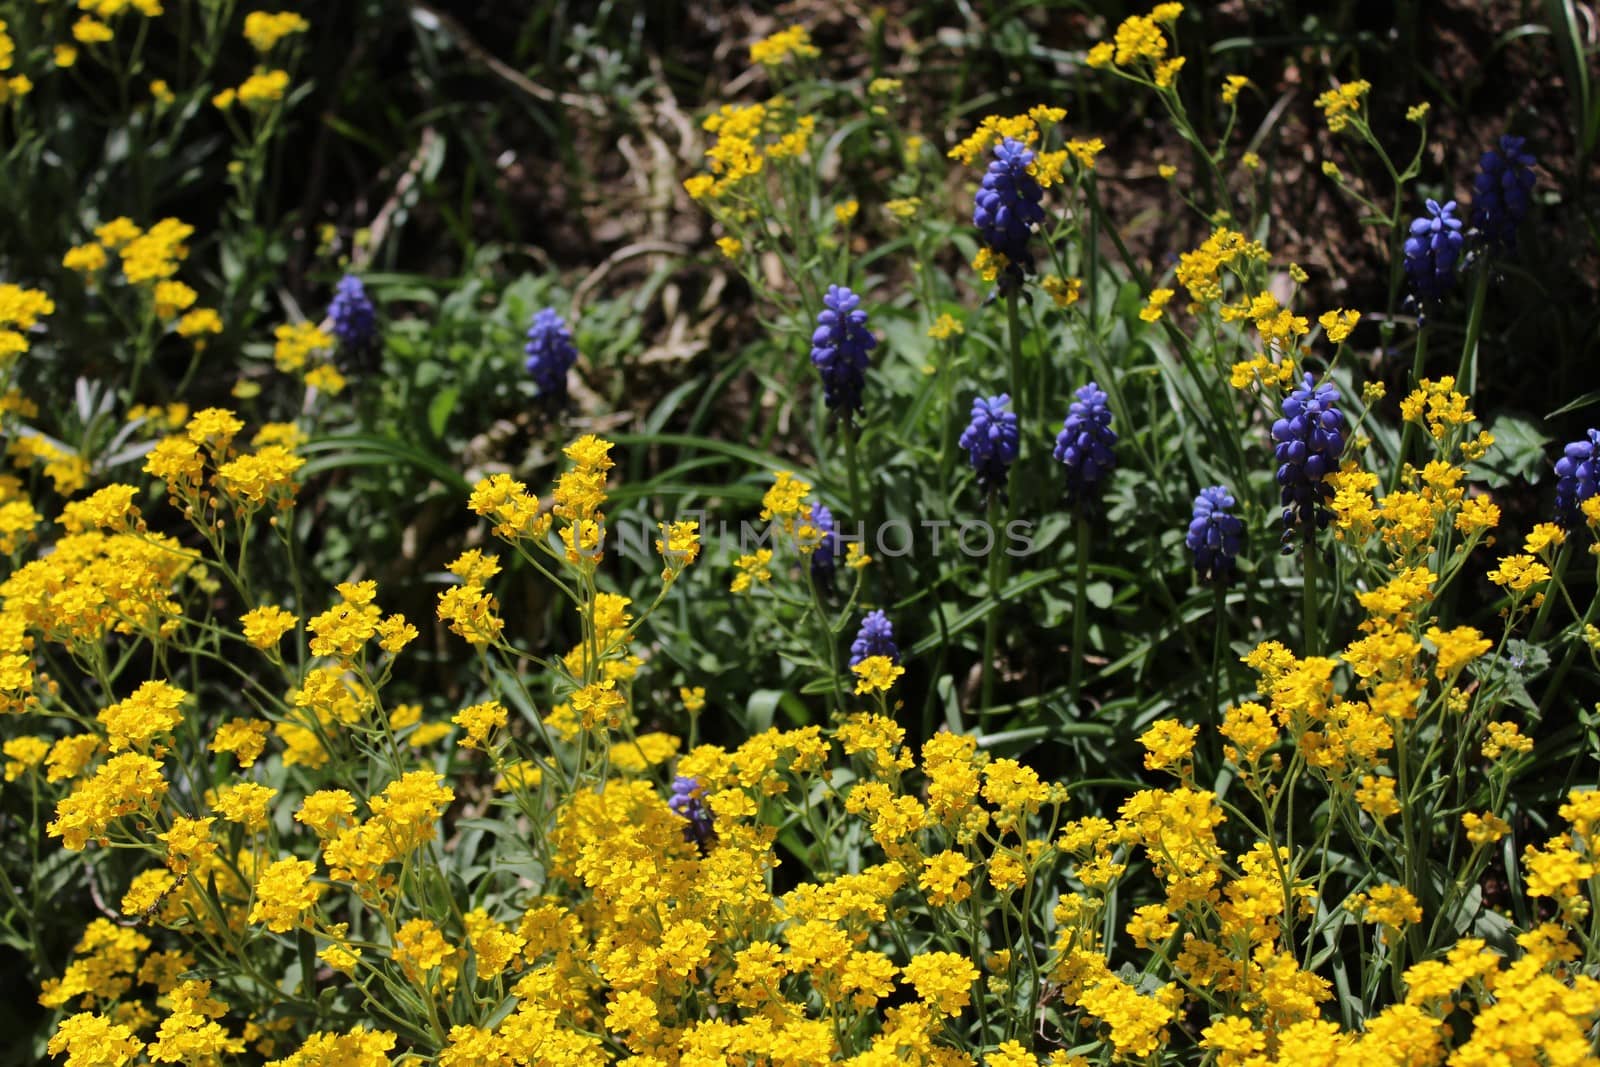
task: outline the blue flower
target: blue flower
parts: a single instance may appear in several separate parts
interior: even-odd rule
[[[1203,489],[1193,502],[1193,515],[1185,540],[1186,547],[1194,553],[1196,570],[1202,582],[1226,582],[1234,572],[1236,559],[1240,550],[1243,527],[1241,520],[1230,512],[1236,502],[1224,486],[1214,486]]]
[[[1441,205],[1430,197],[1426,202],[1426,214],[1411,223],[1408,237],[1404,244],[1404,267],[1414,296],[1420,303],[1432,303],[1441,299],[1455,283],[1457,267],[1463,251],[1462,221],[1456,215],[1457,203],[1453,200]]]
[[[1018,456],[1019,436],[1017,416],[1006,409],[1010,399],[1006,393],[994,397],[974,399],[971,411],[971,421],[959,439],[959,446],[968,451],[970,464],[976,473],[979,486],[986,491],[1003,488],[1011,465]]]
[[[536,313],[527,334],[526,355],[526,369],[533,378],[540,396],[557,403],[564,402],[568,395],[567,375],[578,354],[566,323],[553,308],[548,307]]]
[[[327,309],[333,332],[344,349],[350,352],[359,353],[365,350],[376,340],[377,324],[375,308],[359,278],[347,273],[337,284],[335,294]]]
[[[1507,135],[1500,137],[1498,150],[1491,150],[1482,154],[1479,171],[1474,182],[1475,191],[1471,223],[1490,250],[1509,252],[1515,249],[1517,228],[1530,208],[1532,189],[1536,180],[1532,167],[1537,163],[1536,157],[1524,151],[1525,138]]]
[[[684,828],[684,840],[703,844],[711,837],[713,829],[712,816],[705,804],[702,785],[693,777],[678,775],[674,780],[668,806],[670,810],[687,820],[689,825]]]
[[[818,585],[831,586],[835,576],[840,542],[836,524],[830,509],[819,502],[812,505],[809,512],[809,522],[823,537],[811,554],[810,567],[812,578]]]
[[[812,339],[811,360],[820,372],[824,388],[824,399],[828,408],[848,419],[862,409],[862,395],[870,352],[878,342],[866,327],[867,313],[859,308],[860,298],[847,287],[831,284],[824,298],[824,310],[820,312]]]
[[[1034,228],[1043,222],[1042,190],[1038,182],[1027,170],[1035,158],[1034,152],[1020,142],[1007,137],[997,146],[975,198],[973,220],[982,240],[992,253],[1004,257],[1006,265],[1000,279],[1001,291],[1013,291],[1034,268],[1029,242]]]
[[[1290,552],[1295,527],[1299,526],[1307,538],[1326,525],[1332,516],[1327,506],[1335,492],[1325,479],[1336,470],[1345,444],[1344,417],[1337,405],[1338,393],[1332,384],[1315,385],[1312,375],[1306,373],[1302,385],[1283,400],[1283,417],[1275,421],[1271,429],[1278,466],[1277,481],[1281,489],[1284,552]]]
[[[895,643],[892,625],[883,611],[878,610],[867,614],[864,618],[851,648],[850,666],[854,666],[871,656],[886,656],[898,664],[900,660],[900,651]]]
[[[1562,458],[1557,461],[1554,468],[1558,479],[1555,497],[1555,509],[1557,522],[1569,531],[1582,526],[1586,523],[1579,507],[1584,501],[1600,492],[1600,430],[1589,429],[1585,438],[1565,445]]]
[[[1115,466],[1115,455],[1112,450],[1118,435],[1111,429],[1112,413],[1107,401],[1107,394],[1091,381],[1077,390],[1062,429],[1058,435],[1053,456],[1067,468],[1067,495],[1070,503],[1092,506],[1103,489],[1105,481]]]

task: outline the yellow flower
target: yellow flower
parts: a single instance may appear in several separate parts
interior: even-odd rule
[[[656,549],[662,556],[666,567],[662,574],[663,581],[672,581],[697,559],[701,549],[697,521],[677,521],[659,526],[664,537],[656,540]]]
[[[242,632],[249,643],[260,649],[269,649],[275,646],[284,634],[298,625],[298,617],[276,606],[263,606],[248,611],[241,618]]]
[[[884,208],[891,216],[900,221],[906,221],[914,217],[922,205],[922,200],[918,197],[892,199],[885,202]]]
[[[928,898],[929,903],[935,907],[943,907],[966,900],[973,890],[968,877],[974,866],[961,852],[945,851],[925,859],[919,884]]]
[[[724,236],[715,242],[725,258],[736,259],[743,250],[743,244],[739,239],[729,236]]]
[[[1510,827],[1505,821],[1491,812],[1478,813],[1467,812],[1462,815],[1462,824],[1470,843],[1476,847],[1491,844],[1499,840],[1509,833]]]
[[[56,66],[60,68],[70,68],[76,63],[78,56],[78,49],[74,46],[62,43],[54,46],[53,59]]]
[[[42,763],[50,752],[51,746],[48,741],[41,737],[26,735],[6,741],[0,751],[6,759],[4,774],[6,781],[14,781],[29,769]]]
[[[1347,338],[1360,319],[1360,312],[1340,310],[1326,312],[1317,319],[1323,328],[1329,341],[1335,344],[1340,344]]]
[[[154,306],[157,317],[164,319],[172,319],[195,303],[197,295],[192,288],[181,282],[170,280],[164,280],[157,283],[154,290]]]
[[[451,721],[462,728],[467,735],[459,742],[461,747],[487,751],[489,747],[488,740],[493,731],[504,728],[509,720],[507,709],[497,701],[489,701],[464,708],[454,716]]]
[[[321,364],[304,375],[305,384],[309,387],[332,396],[338,395],[347,385],[347,379],[331,364]]]
[[[1241,75],[1229,75],[1224,78],[1224,82],[1221,97],[1223,104],[1231,106],[1235,104],[1242,89],[1251,84],[1249,79]]]
[[[1178,56],[1159,63],[1155,68],[1153,75],[1155,83],[1158,88],[1167,88],[1171,86],[1186,62],[1186,57]]]
[[[256,882],[254,900],[247,920],[252,923],[265,923],[273,933],[286,933],[300,925],[306,912],[312,909],[328,888],[327,884],[312,881],[315,863],[286,856],[270,864],[262,871]]]
[[[964,328],[961,322],[948,313],[941,313],[932,326],[928,329],[928,336],[936,340],[945,340],[964,333]]]
[[[1519,594],[1525,592],[1533,586],[1547,580],[1550,576],[1550,571],[1543,563],[1528,555],[1511,555],[1501,559],[1498,566],[1486,574],[1490,581]]]
[[[942,1015],[955,1015],[962,1011],[970,1001],[971,986],[979,979],[978,969],[964,956],[949,952],[940,951],[917,954],[905,966],[903,974],[919,997]]]
[[[1040,286],[1058,308],[1068,308],[1080,300],[1083,283],[1081,278],[1074,277],[1063,277],[1051,274],[1041,278]]]
[[[107,42],[113,39],[113,32],[107,24],[88,16],[81,16],[74,24],[72,28],[72,35],[79,43],[89,45]]]
[[[859,204],[857,200],[852,199],[834,206],[833,212],[838,223],[843,226],[848,226],[856,217],[859,212]]]
[[[877,692],[887,692],[905,672],[904,668],[896,664],[887,656],[869,656],[850,668],[858,679],[855,690],[857,695]]]
[[[779,519],[788,528],[801,510],[805,497],[811,490],[812,486],[786,471],[776,472],[773,486],[763,495],[761,516],[763,520]]]
[[[129,748],[142,748],[153,739],[170,734],[183,718],[179,707],[189,694],[159,679],[143,683],[130,697],[106,708],[99,713],[98,719],[106,729],[111,751],[116,752]]]
[[[254,11],[246,15],[243,32],[244,36],[258,53],[268,53],[283,37],[304,32],[309,29],[309,25],[303,17],[293,12],[270,13],[261,11]]]
[[[108,258],[105,248],[97,243],[92,242],[86,244],[72,247],[63,255],[62,264],[65,268],[79,273],[90,274],[97,272],[106,266]]]
[[[1198,732],[1198,726],[1185,726],[1173,720],[1158,720],[1138,739],[1146,750],[1145,767],[1151,770],[1166,770],[1182,764],[1190,759]]]
[[[1152,323],[1160,320],[1164,309],[1174,295],[1175,291],[1168,288],[1159,288],[1152,291],[1149,296],[1145,308],[1141,310],[1139,316],[1141,320]]]
[[[1362,80],[1350,82],[1321,94],[1315,101],[1316,106],[1323,111],[1330,131],[1339,132],[1345,129],[1352,117],[1356,116],[1361,102],[1371,87],[1369,82]]]
[[[242,826],[248,831],[256,832],[266,829],[268,814],[268,806],[278,791],[271,787],[250,782],[241,782],[218,791],[213,807],[223,818]]]
[[[237,88],[237,101],[246,108],[260,109],[282,100],[289,83],[289,76],[286,70],[259,71],[251,76]]]
[[[793,26],[753,43],[749,52],[750,62],[774,67],[791,57],[799,61],[817,58],[821,53],[811,42],[808,30],[801,26]]]

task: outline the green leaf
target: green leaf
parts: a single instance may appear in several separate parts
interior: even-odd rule
[[[447,462],[420,449],[389,437],[357,434],[314,438],[302,447],[301,452],[314,456],[301,471],[305,476],[348,467],[393,465],[397,464],[414,467],[430,475],[448,488],[463,495],[471,492],[471,487],[464,477]]]
[[[433,436],[437,438],[443,438],[444,430],[460,396],[460,386],[451,385],[440,390],[428,404],[428,423]]]
[[[1547,468],[1545,450],[1551,439],[1533,423],[1515,416],[1501,415],[1490,428],[1496,441],[1484,458],[1468,469],[1472,480],[1484,482],[1492,488],[1502,488],[1518,480],[1537,481]]]

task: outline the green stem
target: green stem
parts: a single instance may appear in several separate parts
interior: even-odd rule
[[[1527,641],[1531,644],[1536,643],[1542,635],[1551,609],[1557,599],[1556,592],[1564,587],[1564,580],[1571,556],[1565,544],[1557,548],[1553,577],[1547,587],[1545,595],[1527,635]]]
[[[857,455],[857,441],[860,429],[852,422],[845,429],[845,445],[851,516],[854,521],[865,521],[865,517],[861,509],[861,500],[859,470]]]
[[[1417,422],[1407,421],[1404,428],[1400,444],[1396,454],[1387,489],[1390,494],[1397,490],[1416,432]],[[1417,388],[1422,376],[1426,354],[1428,330],[1425,326],[1418,329],[1413,365],[1409,385],[1410,390]]]
[[[1073,626],[1068,701],[1075,716],[1078,710],[1081,691],[1087,623],[1087,600],[1088,566],[1092,528],[1086,517],[1081,512],[1075,517],[1077,524]]]
[[[1475,382],[1477,370],[1476,357],[1482,326],[1489,270],[1487,261],[1478,264],[1466,336],[1456,377],[1456,389],[1470,397],[1475,393]]]
[[[1004,579],[1003,574],[1005,555],[994,542],[998,535],[1000,512],[999,493],[991,491],[989,499],[988,520],[992,536],[988,564],[988,594],[994,601],[986,617],[983,651],[980,711],[985,711],[992,706],[996,671],[995,664],[1001,610],[1000,586]]]
[[[1317,562],[1315,537],[1308,532],[1304,542],[1303,561],[1303,633],[1306,656],[1315,655],[1319,647],[1319,639],[1317,621],[1316,596]]]
[[[1221,767],[1220,749],[1216,749],[1217,730],[1223,720],[1220,711],[1221,678],[1224,650],[1227,646],[1226,586],[1219,580],[1214,591],[1213,622],[1213,632],[1214,636],[1210,677],[1210,684],[1205,735],[1211,752],[1209,762],[1212,767]]]
[[[1024,398],[1027,394],[1022,357],[1022,342],[1023,330],[1019,307],[1018,294],[1014,291],[1007,294],[1005,299],[1008,329],[1011,395],[1013,399],[1013,410],[1020,410]],[[1019,438],[1018,447],[1018,454],[1014,462],[1020,464],[1022,457],[1022,442]]]

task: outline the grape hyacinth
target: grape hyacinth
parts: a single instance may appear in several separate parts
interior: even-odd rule
[[[1583,502],[1600,492],[1600,430],[1589,429],[1585,438],[1566,444],[1561,458],[1555,463],[1555,472],[1558,479],[1555,497],[1556,522],[1569,531],[1586,524],[1580,508]]]
[[[1054,458],[1066,466],[1068,503],[1092,506],[1104,488],[1104,482],[1115,466],[1115,455],[1112,449],[1118,436],[1111,428],[1112,415],[1105,392],[1093,381],[1077,390],[1054,449]]]
[[[1404,248],[1404,266],[1415,300],[1425,304],[1439,301],[1454,284],[1464,242],[1462,221],[1457,217],[1457,203],[1452,200],[1442,205],[1430,197],[1426,202],[1426,214],[1412,221]]]
[[[850,666],[854,667],[865,659],[875,656],[885,656],[898,664],[900,660],[900,651],[895,643],[892,624],[881,609],[866,614],[851,648]]]
[[[679,775],[673,781],[672,794],[668,801],[669,809],[689,821],[684,830],[684,840],[704,844],[712,835],[712,816],[704,802],[702,785],[695,778]]]
[[[1482,241],[1492,251],[1513,252],[1516,242],[1516,230],[1530,207],[1532,189],[1536,180],[1532,168],[1537,162],[1536,157],[1524,150],[1525,138],[1503,135],[1497,148],[1484,153],[1481,158],[1479,172],[1475,178],[1472,223]]]
[[[1018,458],[1019,434],[1017,416],[1006,409],[1010,399],[1006,393],[994,397],[974,399],[971,411],[971,420],[957,444],[968,451],[970,464],[976,473],[980,489],[987,491],[1002,489],[1007,479],[1010,466]]]
[[[811,554],[810,569],[813,580],[820,586],[831,586],[835,576],[839,549],[839,538],[835,521],[830,509],[820,503],[814,503],[809,510],[808,521],[821,535],[821,540]]]
[[[860,298],[847,287],[830,284],[812,338],[811,360],[820,372],[824,388],[824,401],[830,410],[848,419],[862,410],[862,395],[870,352],[878,342],[866,327],[867,313],[859,308]]]
[[[1277,481],[1281,489],[1284,552],[1291,552],[1294,529],[1299,525],[1307,540],[1333,517],[1327,505],[1335,493],[1326,480],[1336,469],[1345,444],[1344,417],[1337,405],[1338,393],[1332,384],[1315,385],[1311,374],[1305,374],[1302,386],[1283,400],[1283,417],[1275,421],[1271,429],[1278,466]]]
[[[333,332],[340,344],[348,353],[363,353],[376,340],[377,325],[375,308],[359,278],[347,273],[337,284],[335,294],[328,307],[327,314]]]
[[[1028,169],[1035,159],[1035,153],[1021,142],[1007,137],[997,146],[975,198],[973,221],[990,253],[1003,257],[1005,265],[1000,276],[1000,291],[1014,292],[1034,266],[1029,244],[1033,229],[1043,222],[1042,189]]]
[[[528,331],[525,349],[527,372],[533,377],[540,396],[554,403],[564,402],[568,395],[567,375],[578,354],[566,323],[553,308],[546,307],[535,315]]]
[[[1240,549],[1243,527],[1241,520],[1230,512],[1236,501],[1224,486],[1203,488],[1193,502],[1193,515],[1185,540],[1186,547],[1194,553],[1196,570],[1202,582],[1226,582],[1233,574]]]

